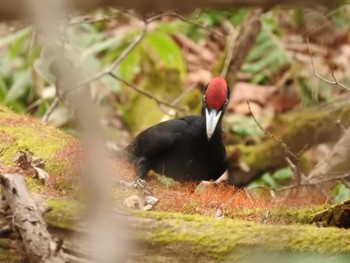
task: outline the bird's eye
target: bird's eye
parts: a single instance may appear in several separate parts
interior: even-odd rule
[[[228,103],[228,99],[226,99],[225,102],[226,105]]]
[[[206,101],[206,95],[203,95],[203,100]]]

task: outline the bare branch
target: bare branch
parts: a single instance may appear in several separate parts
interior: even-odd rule
[[[293,172],[296,179],[296,185],[299,186],[302,184],[302,179],[306,178],[305,177],[305,176],[302,172],[299,166],[300,160],[299,156],[304,150],[308,146],[304,146],[302,150],[297,154],[293,153],[283,141],[277,138],[271,133],[264,129],[261,125],[257,120],[252,112],[249,102],[250,101],[247,101],[248,107],[252,117],[260,129],[271,139],[277,142],[284,150],[287,154],[286,159],[287,162],[290,166]],[[289,159],[290,156],[293,160]]]
[[[141,89],[135,85],[121,78],[114,74],[115,73],[110,72],[109,75],[115,79],[119,81],[128,86],[137,92],[149,98],[154,100],[158,105],[162,105],[181,111],[185,110],[176,106],[171,103],[164,101],[156,97],[152,94],[146,91]]]
[[[168,13],[163,13],[152,17],[146,20],[149,23],[154,21],[162,17],[166,16],[170,16],[175,17],[184,22],[192,25],[207,31],[217,36],[222,38],[226,38],[226,36],[216,30],[209,27],[205,25],[199,24],[187,19],[175,12],[170,12]]]
[[[149,23],[146,23],[142,32],[139,36],[135,38],[133,42],[129,45],[115,61],[106,68],[103,70],[99,72],[94,76],[93,77],[75,85],[72,89],[68,90],[67,93],[71,92],[81,87],[97,80],[107,75],[113,71],[126,57],[127,55],[131,53],[134,48],[143,40],[147,31],[147,24]]]
[[[86,17],[79,21],[75,21],[68,24],[69,27],[75,26],[87,23],[91,23],[91,24],[100,22],[104,22],[104,21],[108,22],[112,20],[114,18],[112,17],[106,17],[93,19],[91,18]]]
[[[338,79],[336,77],[334,71],[334,65],[332,66],[332,70],[331,72],[333,80],[330,80],[325,78],[318,74],[315,68],[314,62],[313,59],[313,55],[309,44],[309,40],[307,39],[306,39],[309,51],[311,63],[314,75],[321,80],[327,83],[338,86],[345,90],[345,91],[350,92],[350,88],[346,87],[344,84],[340,83]]]
[[[310,183],[311,182],[301,182],[301,184],[300,185],[296,184],[283,187],[277,189],[274,191],[283,191],[288,189],[292,189],[301,186],[317,186],[320,184],[328,182],[337,181],[338,181],[344,184],[343,181],[350,180],[350,173],[347,173],[339,176],[327,178],[320,180],[319,181]]]
[[[271,139],[275,141],[283,148],[286,153],[295,160],[298,160],[299,158],[297,155],[290,151],[287,145],[281,140],[277,138],[272,134],[262,127],[260,123],[258,122],[253,113],[251,109],[249,101],[247,101],[247,106],[248,104],[249,111],[253,119],[260,129]]]
[[[174,106],[176,105],[185,97],[196,88],[196,85],[193,85],[189,87],[182,92],[171,104]]]
[[[163,13],[149,18],[144,21],[144,26],[141,34],[136,37],[126,49],[125,48],[119,57],[107,67],[96,74],[92,77],[79,83],[68,89],[62,94],[57,96],[47,111],[42,118],[42,121],[47,121],[49,117],[58,105],[60,100],[69,93],[73,92],[107,75],[111,75],[113,78],[117,79],[133,89],[138,92],[156,101],[160,105],[164,105],[181,111],[185,110],[174,106],[178,103],[179,99],[175,100],[173,103],[169,103],[156,98],[150,93],[143,91],[131,83],[128,82],[113,74],[113,72],[116,68],[136,47],[144,38],[147,32],[148,25],[162,17],[168,16],[172,16],[177,18],[185,22],[206,30],[221,37],[225,37],[223,35],[214,30],[213,30],[206,26],[195,23],[186,19],[180,15],[174,12],[172,13]]]
[[[47,122],[49,118],[52,113],[56,108],[58,105],[60,101],[60,96],[56,96],[54,99],[54,100],[43,116],[40,121]]]
[[[299,187],[301,183],[303,178],[305,177],[303,173],[300,170],[300,168],[298,164],[299,164],[299,158],[297,164],[297,165],[293,163],[290,159],[291,158],[286,157],[286,160],[290,166],[294,173],[296,178],[296,183]]]
[[[241,26],[237,26],[237,27],[233,29],[233,31],[229,40],[228,40],[230,44],[229,45],[228,52],[223,69],[222,68],[221,76],[225,79],[233,56],[233,52],[235,47],[236,41],[237,43],[237,38],[241,28],[239,27]]]

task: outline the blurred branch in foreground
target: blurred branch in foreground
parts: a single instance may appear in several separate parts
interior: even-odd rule
[[[154,13],[155,10],[176,10],[182,12],[192,12],[199,7],[204,8],[226,9],[229,8],[256,7],[262,7],[267,9],[277,5],[282,5],[294,7],[307,7],[314,8],[318,6],[323,6],[329,8],[333,8],[343,3],[343,1],[339,0],[330,1],[326,0],[317,0],[303,1],[299,0],[295,1],[291,0],[252,0],[248,1],[244,0],[223,0],[219,1],[213,0],[180,1],[173,1],[151,0],[153,1],[135,0],[124,1],[118,0],[76,0],[68,2],[72,9],[83,11],[87,11],[103,7],[113,7],[127,9],[134,9],[143,14]],[[5,20],[22,18],[28,16],[27,7],[27,1],[19,0],[14,0],[9,2],[5,1],[0,2],[0,19]]]

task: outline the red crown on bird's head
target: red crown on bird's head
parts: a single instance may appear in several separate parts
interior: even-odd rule
[[[214,77],[209,83],[206,90],[205,94],[206,106],[209,108],[213,108],[218,110],[222,108],[225,103],[227,98],[228,98],[228,89],[227,84],[224,78],[220,77]]]

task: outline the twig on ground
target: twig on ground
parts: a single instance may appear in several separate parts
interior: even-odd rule
[[[333,80],[330,80],[323,77],[317,73],[314,63],[313,59],[313,55],[309,44],[309,40],[307,39],[306,39],[309,51],[311,63],[314,75],[321,80],[327,83],[338,86],[345,90],[345,91],[350,92],[350,89],[343,84],[339,82],[339,81],[336,77],[334,71],[334,66],[332,66],[332,70],[331,73]]]

